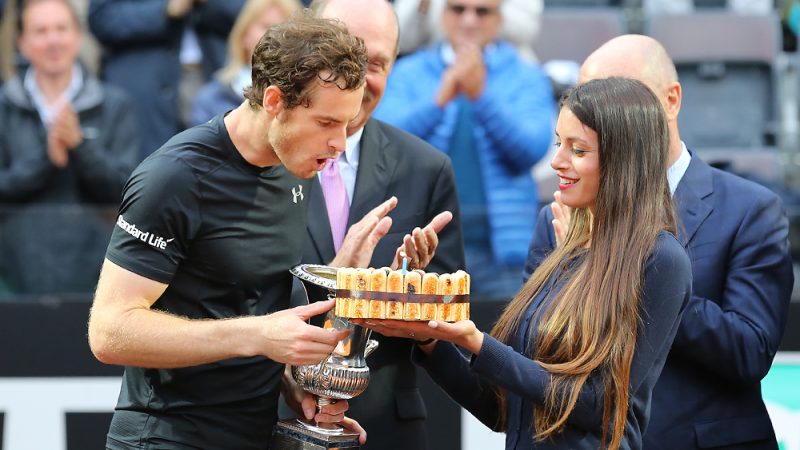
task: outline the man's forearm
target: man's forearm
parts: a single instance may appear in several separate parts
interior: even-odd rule
[[[247,347],[248,324],[248,318],[224,320],[192,320],[145,308],[136,308],[121,312],[97,312],[93,310],[89,328],[90,343],[94,354],[104,363],[152,368],[175,368],[192,366],[210,363],[230,358],[251,356],[255,353]]]

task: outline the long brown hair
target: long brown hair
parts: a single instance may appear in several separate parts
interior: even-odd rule
[[[492,335],[510,345],[513,341],[525,312],[553,276],[559,277],[563,286],[537,315],[540,321],[537,329],[528,331],[528,339],[533,341],[530,357],[551,374],[544,404],[534,406],[535,438],[540,439],[551,437],[562,430],[588,378],[593,375],[600,377],[604,387],[602,444],[614,450],[620,446],[628,411],[630,372],[640,317],[641,285],[644,265],[661,230],[675,231],[675,219],[666,176],[669,138],[665,114],[657,97],[641,82],[621,77],[590,81],[567,92],[561,102],[561,107],[569,109],[582,123],[597,133],[600,159],[600,179],[594,215],[586,208],[575,210],[564,242],[542,263],[505,310],[492,331]],[[499,427],[505,430],[507,391],[497,387],[501,415]]]

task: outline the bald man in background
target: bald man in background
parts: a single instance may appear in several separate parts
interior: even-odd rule
[[[668,119],[670,136],[668,180],[680,221],[679,236],[692,261],[693,291],[661,376],[654,389],[650,421],[644,435],[643,448],[650,450],[699,449],[703,448],[749,450],[778,448],[773,428],[761,395],[760,381],[768,373],[783,334],[793,283],[793,276],[788,240],[788,221],[778,196],[760,185],[711,167],[689,151],[681,140],[678,125],[682,91],[673,62],[663,47],[654,39],[639,35],[624,35],[608,41],[588,57],[581,68],[579,82],[616,76],[638,79],[648,85],[662,102]],[[560,241],[568,227],[569,213],[556,194],[556,201],[541,210],[531,245],[524,275],[526,280],[539,264]]]
[[[465,267],[462,232],[453,169],[449,158],[419,138],[371,117],[373,111],[384,95],[387,79],[397,56],[398,26],[391,4],[384,0],[329,0],[312,2],[311,7],[317,16],[340,19],[351,33],[365,40],[368,54],[367,84],[360,113],[347,127],[347,148],[337,162],[349,199],[349,226],[366,213],[392,196],[398,197],[397,206],[390,214],[393,222],[388,234],[376,245],[369,267],[390,266],[399,244],[412,235],[417,248],[431,248],[425,241],[432,237],[439,240],[433,258],[412,261],[414,267],[440,273],[451,273]],[[425,430],[426,408],[419,391],[416,367],[410,362],[410,352],[416,340],[391,338],[373,334],[380,347],[366,360],[370,370],[370,383],[366,391],[350,401],[348,416],[357,418],[368,434],[366,449],[388,450],[397,449],[427,450],[428,442]],[[338,251],[335,247],[321,183],[316,177],[312,182],[307,234],[302,263],[329,264],[337,254],[344,252],[345,244]],[[444,211],[451,211],[452,219],[437,235],[431,236],[434,218]],[[305,303],[305,295],[296,288],[293,293],[293,304]]]

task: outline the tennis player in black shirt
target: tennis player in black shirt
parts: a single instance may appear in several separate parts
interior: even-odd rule
[[[317,363],[329,355],[343,334],[309,325],[305,319],[331,309],[331,301],[288,309],[291,281],[288,269],[300,261],[305,227],[309,178],[345,149],[346,125],[358,114],[363,94],[367,57],[363,42],[347,33],[338,23],[302,14],[269,30],[259,43],[253,55],[252,87],[246,90],[246,101],[234,110],[175,136],[139,165],[127,183],[98,285],[89,323],[89,343],[99,361],[126,366],[122,386],[106,443],[109,449],[266,449],[274,422],[284,365]],[[397,202],[391,198],[351,228],[349,235],[353,258],[370,251],[392,223],[386,215]],[[313,399],[293,391],[287,398],[303,398],[296,407],[309,419],[339,423],[365,434],[358,424],[343,416],[348,404],[342,401],[315,412]]]

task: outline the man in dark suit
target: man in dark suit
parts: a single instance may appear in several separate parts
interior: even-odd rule
[[[615,76],[634,78],[645,82],[663,102],[670,128],[670,152],[668,178],[680,223],[679,236],[692,261],[693,292],[659,381],[654,388],[650,422],[644,436],[644,448],[649,450],[696,449],[778,449],[775,434],[761,395],[760,381],[768,372],[782,337],[793,283],[793,274],[788,242],[788,222],[778,197],[764,187],[731,174],[712,168],[687,150],[679,135],[677,119],[681,104],[681,89],[672,60],[658,42],[646,36],[625,35],[611,40],[590,55],[581,68],[580,81]],[[531,246],[525,272],[526,279],[562,237],[568,222],[569,212],[557,201],[541,210]]]
[[[352,225],[374,207],[394,195],[398,199],[396,208],[391,212],[392,226],[388,233],[378,244],[368,265],[373,267],[390,266],[399,244],[411,240],[428,248],[423,230],[430,232],[432,226],[425,226],[443,211],[451,211],[454,219],[438,233],[438,246],[426,270],[441,273],[449,273],[464,268],[463,242],[453,170],[449,158],[417,137],[370,117],[383,95],[387,78],[397,55],[398,26],[390,4],[384,0],[329,0],[312,2],[312,9],[320,16],[342,20],[350,32],[363,39],[367,47],[369,62],[366,88],[361,111],[348,128],[347,149],[338,162],[348,190],[349,204],[348,226]],[[416,368],[410,361],[410,352],[414,341],[373,335],[381,344],[368,360],[371,378],[368,390],[350,402],[349,416],[357,419],[368,433],[367,449],[428,449],[424,423],[426,410],[418,389]],[[312,183],[306,241],[303,262],[323,264],[331,263],[337,253],[320,180],[315,178]],[[293,295],[293,302],[306,302],[303,293],[299,292],[300,299]],[[424,266],[426,261],[415,261],[414,266]],[[337,257],[337,262],[342,259],[343,249]],[[347,236],[341,248],[347,248]]]

